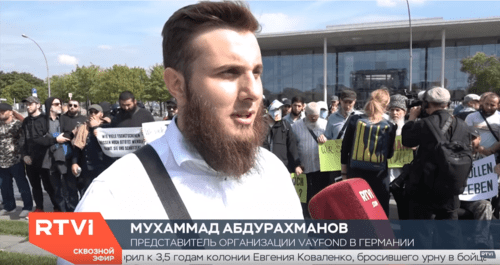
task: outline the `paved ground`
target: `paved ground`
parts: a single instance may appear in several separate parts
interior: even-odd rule
[[[35,255],[54,256],[54,255],[30,243],[25,237],[8,235],[0,235],[0,251],[5,251],[21,253]],[[28,220],[19,217],[20,212],[22,211],[23,205],[20,194],[14,180],[14,189],[17,207],[15,212],[8,215],[0,216],[0,220],[19,220],[23,221],[28,222]],[[44,192],[44,209],[47,211],[52,211],[53,207],[46,192]]]

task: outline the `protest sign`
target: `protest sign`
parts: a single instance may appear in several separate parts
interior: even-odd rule
[[[467,180],[467,185],[463,193],[459,196],[460,200],[465,201],[474,201],[492,198],[497,195],[498,191],[498,175],[494,171],[495,164],[495,159],[494,155],[492,155],[487,157],[473,162],[473,166]]]
[[[396,136],[394,146],[394,153],[392,158],[388,160],[388,168],[402,168],[405,164],[409,164],[413,159],[413,150],[410,148],[404,147],[402,144],[402,139],[400,135]]]
[[[307,201],[307,182],[306,175],[304,174],[302,174],[297,177],[295,173],[291,173],[291,175],[293,182],[301,203],[306,203]]]
[[[99,143],[103,151],[107,156],[114,157],[121,157],[138,149],[144,145],[144,137],[141,131],[143,129],[140,127],[132,127],[128,128],[100,128],[96,129],[97,134],[96,136]]]
[[[171,121],[169,120],[167,121],[160,121],[143,123],[142,125],[143,133],[146,143],[150,143],[159,138],[166,132],[167,128]]]
[[[342,139],[338,139],[336,140],[329,140],[323,144],[319,144],[318,147],[319,151],[320,169],[321,172],[336,171],[341,171],[340,153],[342,145]]]

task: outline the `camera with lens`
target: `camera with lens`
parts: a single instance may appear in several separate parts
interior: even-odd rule
[[[420,119],[424,118],[428,116],[427,112],[424,110],[427,108],[427,104],[422,100],[418,98],[418,92],[412,91],[409,92],[405,91],[405,96],[408,98],[407,103],[407,116],[409,116],[410,109],[413,107],[417,107],[419,106],[421,107],[421,111],[419,116],[417,117]]]

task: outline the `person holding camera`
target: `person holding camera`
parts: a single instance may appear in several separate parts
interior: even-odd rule
[[[441,133],[445,139],[450,139],[470,153],[470,134],[467,126],[462,120],[453,118],[447,110],[450,94],[446,88],[436,87],[426,91],[422,106],[415,106],[410,109],[409,121],[404,126],[402,132],[402,144],[407,147],[419,147],[411,166],[410,174],[406,182],[405,190],[409,197],[409,219],[458,220],[458,209],[460,205],[458,194],[445,186],[452,186],[459,182],[460,176],[449,178],[440,164],[436,162],[443,158],[438,153],[436,148],[441,141],[436,138],[437,133]],[[452,248],[460,248],[463,244],[461,231],[460,227],[452,222],[441,222],[437,233],[450,239],[446,243]],[[419,222],[412,230],[416,233],[415,240],[419,247],[432,248],[432,234],[434,228]],[[424,110],[429,116],[418,120],[417,119]],[[472,158],[470,156],[469,167],[469,171],[472,164]]]

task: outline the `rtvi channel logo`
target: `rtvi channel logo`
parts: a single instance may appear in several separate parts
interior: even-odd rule
[[[496,259],[496,256],[495,251],[480,251],[480,257],[481,257],[485,259]]]

